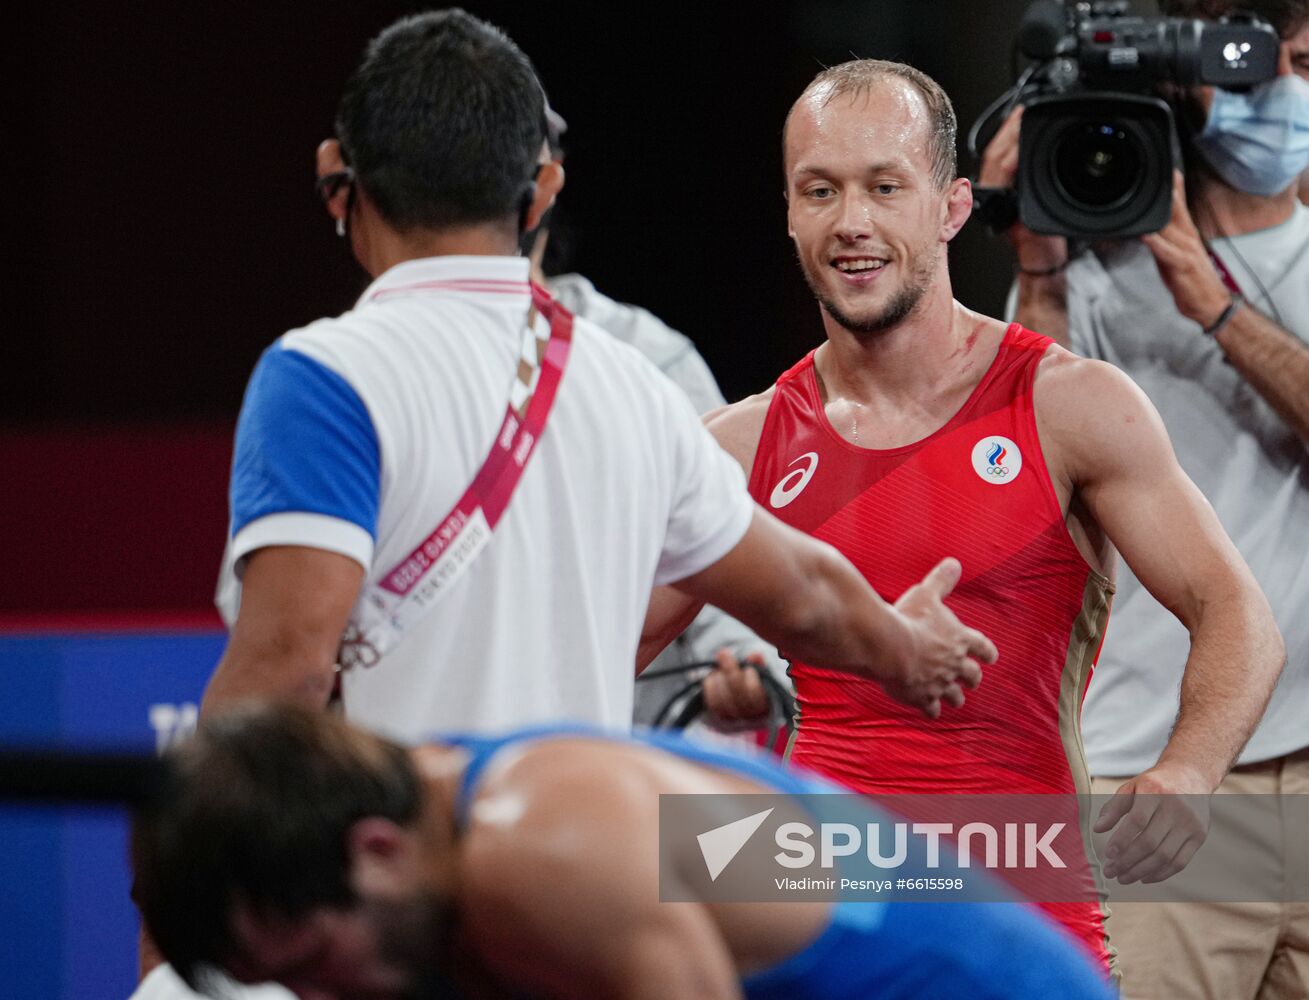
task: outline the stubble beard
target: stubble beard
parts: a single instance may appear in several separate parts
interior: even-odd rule
[[[906,279],[880,311],[867,316],[855,317],[841,309],[824,290],[818,276],[812,272],[804,259],[800,259],[802,272],[807,284],[822,308],[841,327],[860,338],[871,337],[896,327],[916,309],[929,288],[940,250],[934,253],[929,251],[917,256]]]
[[[384,957],[410,974],[408,987],[399,994],[406,1000],[443,1000],[457,996],[453,983],[458,975],[457,961],[452,947],[456,920],[452,900],[432,892],[422,891],[410,900],[399,902],[374,903],[372,912]]]

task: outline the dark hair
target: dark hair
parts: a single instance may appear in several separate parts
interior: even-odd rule
[[[346,161],[354,168],[359,184],[388,223],[404,233],[416,228],[436,229],[508,219],[521,213],[546,134],[544,94],[530,61],[502,31],[456,8],[405,18],[388,27],[369,43],[362,61],[348,81],[338,109],[336,129]]]
[[[146,926],[164,956],[193,989],[209,969],[222,966],[235,952],[231,912],[236,901],[258,913],[296,919],[319,906],[349,906],[355,898],[349,884],[348,830],[360,819],[377,815],[406,826],[418,820],[420,786],[408,753],[402,747],[352,728],[328,714],[281,706],[257,705],[203,722],[194,737],[166,753],[160,790],[138,813],[132,829],[131,854],[135,875],[133,894]]]
[[[1309,21],[1309,0],[1159,0],[1159,10],[1167,16],[1213,19],[1238,11],[1248,11],[1256,14],[1268,21],[1283,39],[1293,35]]]
[[[928,151],[932,166],[932,177],[938,188],[945,188],[957,175],[957,159],[956,148],[957,120],[949,97],[935,80],[915,68],[902,63],[875,59],[862,59],[847,62],[825,69],[814,78],[805,90],[806,95],[820,88],[827,89],[824,105],[839,96],[866,92],[875,84],[889,77],[901,78],[911,84],[921,94],[929,114],[929,130]]]

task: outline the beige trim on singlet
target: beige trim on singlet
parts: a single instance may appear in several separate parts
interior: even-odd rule
[[[798,707],[797,712],[793,723],[793,727],[786,746],[784,750],[782,758],[785,763],[790,763],[793,751],[799,734],[800,726],[800,715]]]
[[[1110,913],[1100,865],[1092,847],[1091,780],[1081,737],[1080,720],[1083,694],[1107,627],[1114,585],[1107,577],[1091,570],[1087,576],[1081,608],[1072,626],[1061,679],[1058,705],[1059,731],[1073,784],[1079,799],[1079,822],[1088,865],[1096,883],[1102,917],[1107,920]],[[1105,942],[1111,974],[1118,978],[1117,955],[1106,930]]]

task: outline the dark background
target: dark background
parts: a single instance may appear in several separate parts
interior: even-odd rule
[[[14,81],[5,104],[6,363],[0,367],[0,465],[5,471],[0,526],[7,556],[0,582],[0,611],[202,608],[208,604],[224,530],[228,444],[246,378],[260,351],[286,330],[349,307],[366,282],[312,194],[314,148],[330,132],[338,91],[371,35],[415,5],[384,2],[102,5],[83,2],[30,8],[9,32]],[[553,103],[569,121],[568,181],[560,206],[574,233],[573,265],[610,296],[644,305],[695,340],[730,400],[761,389],[822,337],[818,313],[801,279],[785,229],[779,133],[788,107],[819,68],[857,55],[909,61],[939,80],[956,103],[962,136],[981,109],[1008,84],[1010,40],[1025,0],[831,0],[767,4],[470,3],[467,9],[504,27],[536,63]],[[951,248],[956,297],[974,309],[999,312],[1012,267],[1007,246],[970,224]]]

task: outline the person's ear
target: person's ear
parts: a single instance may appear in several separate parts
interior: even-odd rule
[[[332,138],[319,143],[316,153],[316,175],[320,180],[329,175],[347,170],[343,157],[339,140]],[[338,231],[343,229],[349,209],[350,184],[342,184],[332,197],[324,202],[327,212],[338,223]]]
[[[416,874],[417,850],[416,839],[413,833],[390,820],[375,816],[362,819],[353,824],[347,835],[351,886],[361,895],[394,894],[412,887]]]
[[[941,232],[941,242],[948,242],[952,240],[971,216],[973,207],[973,198],[971,182],[965,178],[956,178],[947,189],[944,205],[944,215]]]
[[[790,238],[794,240],[795,236],[794,228],[791,217],[791,203],[789,195],[789,187],[784,186],[783,191],[783,196],[786,203],[787,211],[787,233]]]
[[[538,227],[543,216],[553,204],[564,183],[564,169],[561,161],[551,160],[540,165],[535,181],[535,188],[532,200],[525,219],[524,231],[530,232]]]

